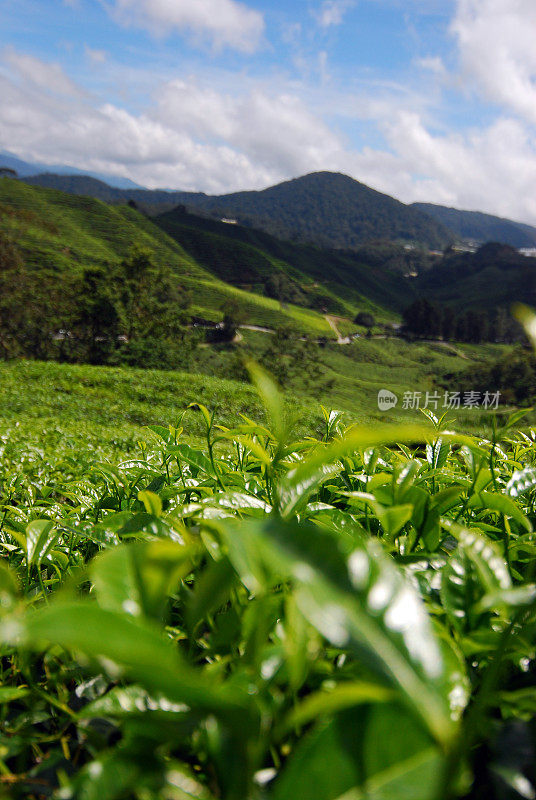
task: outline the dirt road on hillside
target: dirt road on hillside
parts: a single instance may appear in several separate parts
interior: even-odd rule
[[[337,344],[341,345],[350,344],[351,340],[350,337],[342,337],[337,324],[342,318],[340,317],[326,314],[324,317],[337,337]]]

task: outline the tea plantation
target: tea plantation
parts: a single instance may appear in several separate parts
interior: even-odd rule
[[[344,426],[340,413],[285,402],[271,380],[259,367],[250,366],[255,387],[186,375],[170,407],[168,373],[146,373],[147,383],[122,382],[120,370],[55,366],[55,394],[43,381],[43,366],[23,362],[3,375],[36,387],[18,397],[6,387],[1,458],[0,559],[0,797],[105,800],[294,800],[424,800],[534,797],[536,597],[535,568],[536,432],[520,429],[522,413],[496,416],[485,437],[453,432],[431,414],[407,425]],[[128,407],[122,426],[115,426],[115,405]],[[92,402],[91,376],[99,374],[98,404]],[[151,412],[170,424],[148,424]]]

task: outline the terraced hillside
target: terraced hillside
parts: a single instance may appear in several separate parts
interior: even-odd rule
[[[135,244],[148,248],[154,253],[155,262],[172,266],[182,286],[191,290],[193,301],[191,312],[215,320],[221,318],[220,306],[230,299],[235,300],[242,314],[251,324],[272,326],[288,325],[305,333],[331,336],[331,330],[322,314],[291,304],[284,307],[275,299],[245,291],[224,281],[216,274],[200,264],[177,242],[136,209],[126,206],[109,206],[102,202],[88,197],[68,195],[59,191],[34,187],[3,177],[0,181],[0,231],[9,234],[16,244],[27,264],[61,277],[82,271],[89,267],[105,267],[124,258]]]

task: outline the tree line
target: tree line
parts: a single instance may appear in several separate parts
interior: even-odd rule
[[[499,307],[491,311],[471,309],[458,312],[450,306],[445,306],[431,302],[425,298],[417,298],[403,313],[403,333],[416,338],[442,339],[448,341],[458,341],[471,343],[492,342],[512,343],[521,340],[523,335],[521,327],[509,314],[505,308]]]

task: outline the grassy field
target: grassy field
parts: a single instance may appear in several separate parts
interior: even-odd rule
[[[0,435],[11,448],[35,449],[50,456],[57,451],[94,450],[97,457],[118,458],[132,454],[150,435],[145,426],[175,424],[190,402],[201,402],[211,409],[217,408],[217,422],[226,425],[240,413],[256,418],[263,413],[254,389],[243,382],[221,378],[220,374],[229,374],[230,364],[238,361],[244,348],[206,348],[200,367],[206,374],[70,365],[24,361],[0,363]],[[319,376],[312,386],[298,368],[286,390],[289,402],[300,421],[299,428],[302,434],[316,433],[321,422],[320,404],[345,412],[346,421],[372,425],[378,422],[418,422],[422,418],[419,411],[402,409],[404,391],[432,392],[439,375],[467,370],[504,352],[500,346],[460,347],[465,358],[450,353],[440,346],[407,343],[401,340],[360,340],[348,346],[331,345],[319,350]],[[489,434],[491,414],[475,410],[451,412],[458,429]],[[244,330],[244,346],[259,359],[269,339],[269,335]],[[377,397],[379,389],[389,389],[399,396],[396,410],[385,412],[378,411]],[[202,435],[203,427],[199,413],[189,412],[184,431],[195,441]]]
[[[334,382],[328,393],[330,402],[336,406],[351,411],[360,422],[376,422],[380,419],[386,422],[414,421],[419,415],[417,411],[403,409],[403,399],[406,392],[420,392],[424,402],[427,393],[439,392],[442,402],[447,381],[443,376],[467,373],[467,385],[463,387],[464,391],[472,391],[470,373],[472,368],[496,358],[506,350],[502,345],[486,345],[479,347],[461,345],[455,348],[439,344],[409,343],[401,339],[370,339],[362,338],[347,346],[329,345],[323,358],[326,365],[326,377]],[[475,409],[454,412],[458,426],[469,430],[485,429],[489,416]],[[377,396],[380,389],[387,389],[395,393],[400,400],[393,412],[379,413],[377,402]]]
[[[244,383],[188,373],[73,365],[24,361],[0,364],[0,434],[6,447],[44,453],[49,457],[57,453],[94,451],[95,456],[114,459],[130,455],[138,449],[138,442],[150,440],[151,435],[146,426],[176,424],[189,403],[200,402],[212,409],[217,408],[218,423],[225,425],[236,419],[236,414],[262,417],[262,409],[255,390]],[[320,419],[320,407],[305,401],[296,407],[302,431],[312,432]],[[191,441],[199,441],[204,430],[201,415],[191,410],[185,423],[185,431]]]
[[[445,391],[450,385],[452,375],[468,374],[463,381],[463,391],[472,391],[471,371],[475,368],[491,362],[510,351],[510,346],[488,344],[477,346],[461,344],[454,346],[437,343],[411,343],[399,338],[381,339],[369,339],[363,337],[346,346],[329,342],[325,347],[314,348],[313,368],[319,374],[311,381],[306,368],[301,369],[299,357],[287,390],[298,396],[308,397],[331,407],[347,412],[348,419],[354,422],[372,424],[379,422],[411,422],[422,418],[418,410],[403,408],[405,392],[420,392],[423,404],[427,393],[439,392],[440,398],[437,410],[440,414]],[[470,431],[489,432],[490,414],[476,408],[468,410],[461,409],[451,413],[459,427]],[[242,331],[245,349],[270,370],[270,363],[264,360],[263,355],[270,340],[268,335],[252,331]],[[207,354],[207,360],[203,368],[215,375],[229,369],[230,351],[215,351]],[[398,403],[394,411],[382,412],[378,410],[378,391],[386,388],[398,395]]]

